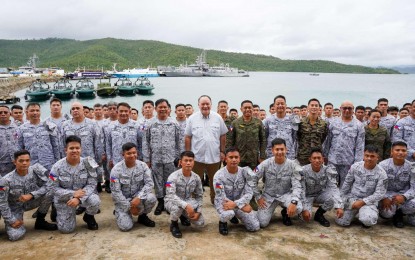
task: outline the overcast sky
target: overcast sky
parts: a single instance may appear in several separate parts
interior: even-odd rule
[[[284,59],[323,59],[349,64],[375,66],[415,65],[415,1],[411,0],[242,0],[170,0],[153,0],[149,1],[137,0],[16,0],[2,0],[0,22],[1,26],[0,39],[25,39],[55,37],[82,40],[110,37],[114,38],[155,40],[200,48],[270,55]]]

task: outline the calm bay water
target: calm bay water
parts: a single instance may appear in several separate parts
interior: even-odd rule
[[[308,103],[309,99],[314,97],[319,99],[321,103],[331,102],[337,107],[345,100],[351,100],[355,105],[375,106],[378,98],[385,97],[389,99],[389,104],[401,107],[405,103],[415,99],[415,74],[401,75],[336,74],[322,73],[317,76],[311,76],[307,73],[252,72],[248,78],[213,78],[208,77],[180,78],[158,77],[160,78],[149,78],[154,85],[154,95],[148,96],[137,95],[130,97],[117,96],[112,98],[105,98],[97,97],[87,100],[74,98],[63,101],[63,112],[69,113],[70,104],[76,100],[87,106],[92,106],[96,103],[104,104],[111,100],[118,102],[128,102],[132,107],[141,108],[143,101],[147,99],[156,100],[160,98],[166,98],[173,106],[178,103],[191,103],[197,111],[197,98],[204,93],[211,96],[215,108],[219,100],[227,100],[230,108],[239,108],[242,100],[249,99],[268,111],[269,104],[273,103],[273,98],[277,95],[284,95],[287,99],[287,105],[291,107]],[[49,100],[41,102],[43,120],[49,115]],[[25,106],[24,95],[25,89],[16,93],[21,99],[20,105]],[[112,79],[112,85],[117,79]],[[93,80],[95,84],[100,80]],[[70,82],[75,85],[77,81]],[[54,83],[48,83],[52,87]]]

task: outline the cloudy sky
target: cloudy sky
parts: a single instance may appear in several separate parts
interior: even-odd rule
[[[200,48],[270,55],[284,59],[323,59],[349,64],[375,66],[415,65],[415,1],[411,0],[253,0],[170,0],[147,1],[139,0],[24,0],[12,1],[7,0],[2,3],[0,39],[25,39],[55,37],[82,40],[110,37],[114,38],[155,40]]]

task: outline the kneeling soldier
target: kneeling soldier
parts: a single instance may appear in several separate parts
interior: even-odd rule
[[[253,195],[252,189],[248,184],[252,177],[251,170],[249,167],[242,168],[238,166],[240,162],[240,155],[237,149],[232,147],[227,149],[225,153],[226,159],[226,166],[217,171],[213,180],[215,192],[215,199],[214,201],[215,207],[220,216],[219,229],[220,234],[227,235],[228,233],[227,221],[233,220],[236,216],[236,220],[241,219],[248,231],[256,231],[260,229],[260,227],[256,212],[252,208],[249,203]]]
[[[100,204],[100,199],[98,195],[94,193],[97,183],[97,176],[96,169],[98,165],[91,157],[83,158],[80,157],[81,151],[81,139],[76,136],[68,136],[65,141],[66,145],[65,150],[67,156],[54,164],[50,173],[49,177],[54,195],[54,202],[57,212],[57,221],[58,229],[63,233],[69,233],[75,231],[76,221],[76,208],[79,204],[86,209],[83,218],[90,230],[97,230],[98,226],[93,215],[97,214]]]
[[[170,230],[173,236],[180,239],[182,235],[178,225],[178,219],[180,218],[182,225],[186,226],[190,226],[191,223],[197,226],[204,226],[204,219],[201,212],[202,212],[203,193],[202,183],[200,177],[192,171],[194,164],[194,153],[190,151],[181,152],[180,160],[180,164],[182,168],[172,173],[169,177],[166,183],[166,195],[165,202],[166,209],[170,214],[170,219],[171,221]]]
[[[321,205],[315,213],[314,220],[320,223],[322,226],[329,227],[330,223],[324,216],[325,212],[330,210],[334,207],[336,210],[336,214],[338,218],[343,217],[343,202],[340,196],[340,192],[336,185],[337,173],[333,166],[323,166],[324,161],[321,149],[313,148],[310,155],[309,160],[311,164],[306,165],[302,167],[303,182],[302,180],[304,193],[303,200],[303,207],[302,218],[307,222],[311,219],[313,203],[316,203]]]
[[[23,216],[24,212],[33,209],[38,208],[38,212],[35,224],[35,229],[50,230],[57,230],[56,224],[51,224],[45,221],[46,214],[52,202],[52,194],[47,189],[47,169],[39,164],[30,166],[30,153],[26,150],[22,150],[14,153],[14,163],[17,168],[0,179],[0,214],[4,219],[7,235],[11,241],[15,241],[23,237],[26,232],[23,222]]]
[[[355,215],[359,214],[359,220],[364,228],[367,228],[376,224],[378,217],[378,203],[385,195],[388,182],[387,176],[385,172],[381,167],[377,165],[378,157],[378,149],[372,145],[365,146],[364,157],[364,161],[355,163],[351,167],[341,188],[341,195],[345,205],[345,209],[343,217],[336,219],[336,224],[343,226],[349,226]]]
[[[124,159],[113,167],[110,178],[111,191],[112,191],[111,195],[115,204],[115,214],[118,226],[121,231],[127,231],[133,228],[133,216],[139,215],[138,222],[148,227],[155,227],[155,222],[148,218],[147,214],[151,212],[157,201],[155,196],[152,192],[154,185],[151,175],[151,171],[145,163],[137,160],[138,153],[137,150],[137,146],[133,143],[127,143],[122,146],[122,151]]]
[[[404,228],[403,217],[406,213],[409,224],[415,225],[415,163],[409,161],[405,159],[407,156],[407,143],[400,141],[394,143],[393,142],[391,154],[392,158],[382,161],[379,165],[386,171],[388,178],[388,188],[385,197],[381,200],[379,205],[380,209],[380,215],[385,218],[393,218],[393,224],[398,228]]]
[[[253,182],[252,184],[253,192],[258,204],[258,218],[261,227],[267,227],[277,206],[281,206],[283,208],[281,212],[284,225],[291,226],[292,224],[290,217],[300,214],[302,211],[302,204],[300,200],[302,195],[301,176],[301,167],[292,160],[286,159],[287,149],[285,140],[276,137],[272,142],[272,152],[274,156],[264,161],[258,166],[253,175]],[[258,183],[261,178],[264,182],[263,189],[261,194],[258,188]]]

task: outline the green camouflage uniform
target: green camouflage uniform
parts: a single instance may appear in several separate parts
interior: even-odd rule
[[[309,160],[311,149],[315,147],[322,149],[322,145],[326,138],[328,133],[328,123],[324,120],[319,117],[313,126],[310,122],[309,117],[304,117],[301,121],[299,125],[299,129],[297,133],[298,137],[298,150],[297,159],[302,166],[310,163]]]
[[[380,126],[376,129],[370,129],[367,124],[365,127],[365,146],[371,144],[377,147],[378,149],[379,161],[381,161],[389,158],[390,157],[391,145],[391,139],[386,128],[382,126]]]
[[[232,122],[237,118],[233,117],[227,116],[225,120],[224,118],[224,122],[228,130],[228,132],[226,134],[226,138],[228,141],[231,137],[231,130],[232,132],[231,128],[232,128],[231,126]],[[226,149],[230,147],[232,146],[229,146],[229,142],[227,142],[225,148]]]
[[[227,147],[235,147],[239,150],[241,158],[240,166],[247,166],[253,169],[258,165],[258,157],[262,159],[266,159],[265,148],[266,150],[266,140],[264,127],[261,121],[257,118],[253,118],[248,122],[244,122],[243,117],[239,117],[232,122],[231,127],[229,132],[228,132],[230,136],[227,140]]]

